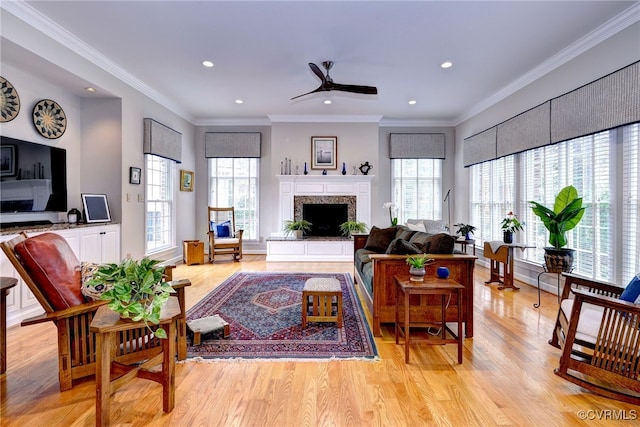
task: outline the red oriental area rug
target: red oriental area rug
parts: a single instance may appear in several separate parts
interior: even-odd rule
[[[188,358],[282,358],[305,359],[356,358],[377,359],[377,350],[360,302],[358,298],[350,275],[341,273],[285,273],[239,272],[231,276],[187,312],[187,321],[217,314],[230,324],[230,336],[226,339],[216,332],[202,336],[202,343],[198,346],[188,345]],[[343,327],[339,329],[335,323],[310,322],[304,330],[301,323],[302,291],[306,280],[315,277],[328,277],[337,279],[340,283],[343,295]]]

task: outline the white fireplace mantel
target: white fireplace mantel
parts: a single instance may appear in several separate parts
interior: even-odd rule
[[[280,207],[280,223],[286,220],[294,219],[294,196],[356,196],[356,219],[367,224],[371,224],[371,180],[375,177],[371,175],[276,175],[279,181]]]

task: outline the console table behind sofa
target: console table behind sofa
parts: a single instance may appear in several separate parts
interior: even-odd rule
[[[408,275],[408,268],[405,255],[372,254],[373,272],[372,295],[364,284],[356,268],[355,277],[356,284],[360,284],[365,301],[370,311],[372,319],[372,331],[375,336],[381,336],[381,323],[395,323],[396,293],[394,275]],[[474,283],[473,278],[476,256],[463,254],[430,254],[436,261],[426,267],[427,275],[436,275],[435,270],[440,266],[446,266],[450,271],[450,278],[461,284],[465,287],[462,297],[462,318],[465,325],[465,337],[473,338],[473,309]],[[411,310],[411,317],[417,321],[432,321],[437,320],[437,313],[423,310],[416,303],[416,308]],[[365,246],[367,234],[354,235],[354,251]],[[457,312],[453,309],[447,311],[447,320],[457,321]]]

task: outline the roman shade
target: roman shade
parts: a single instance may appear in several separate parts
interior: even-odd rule
[[[543,104],[516,116],[498,125],[496,132],[496,154],[497,158],[536,148],[550,143],[550,100]]]
[[[144,125],[144,145],[143,149],[144,154],[150,154],[173,160],[178,163],[181,163],[181,142],[182,134],[150,118],[143,119]]]
[[[259,158],[261,155],[261,132],[244,133],[240,132],[205,132],[205,158]]]
[[[418,158],[426,158],[445,159],[445,133],[390,133],[390,159],[396,159],[409,158],[413,159]]]
[[[640,61],[566,94],[551,100],[551,142],[555,143],[640,121]]]
[[[493,127],[464,140],[464,148],[463,155],[465,167],[491,160],[496,159],[496,147],[497,127]]]
[[[463,158],[465,167],[543,146],[568,140],[640,121],[640,60],[628,66],[570,92],[555,98],[475,135],[464,139],[464,151]]]

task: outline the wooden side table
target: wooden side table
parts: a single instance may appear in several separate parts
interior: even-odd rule
[[[508,244],[504,243],[494,252],[490,242],[485,242],[484,247],[484,256],[490,260],[490,279],[484,283],[487,284],[494,282],[500,283],[497,289],[502,290],[506,288],[516,291],[520,289],[514,285],[514,257],[513,250],[516,248],[523,250],[534,247],[532,246],[514,243]],[[500,276],[500,263],[504,264],[504,274]]]
[[[462,363],[463,338],[462,331],[462,310],[461,303],[463,286],[451,279],[443,279],[432,277],[425,277],[423,281],[413,281],[407,276],[394,276],[396,284],[396,304],[395,341],[398,345],[400,336],[404,336],[405,354],[405,362],[409,364],[409,354],[410,344],[419,340],[410,340],[410,327],[441,327],[440,338],[420,340],[429,344],[437,344],[458,343],[458,363]],[[412,295],[439,295],[441,299],[441,322],[435,323],[412,322],[410,318],[410,306],[409,302]],[[446,311],[448,307],[448,300],[452,295],[456,295],[457,321],[457,335],[446,325]],[[450,334],[451,338],[447,338],[447,332]],[[400,313],[404,314],[402,319]]]
[[[11,288],[13,288],[17,283],[17,279],[10,277],[0,277],[0,307],[1,311],[0,316],[0,374],[6,373],[6,315],[7,309],[6,298]]]
[[[99,308],[95,314],[89,329],[96,334],[96,426],[110,426],[110,397],[116,390],[124,385],[133,378],[142,378],[154,381],[161,384],[163,389],[163,412],[171,412],[175,405],[175,366],[176,344],[176,320],[181,314],[179,302],[176,297],[171,297],[164,306],[161,313],[160,326],[166,330],[168,337],[162,340],[162,349],[161,353],[139,365],[125,365],[112,361],[116,351],[116,334],[120,332],[138,328],[145,325],[143,321],[137,322],[121,320],[118,313],[110,309],[106,305]],[[162,363],[162,368],[159,372],[149,370]]]
[[[455,243],[460,245],[461,247],[461,251],[463,251],[466,255],[467,253],[467,247],[469,244],[472,248],[474,257],[476,255],[475,240],[475,239],[464,239],[460,240],[456,240]]]

